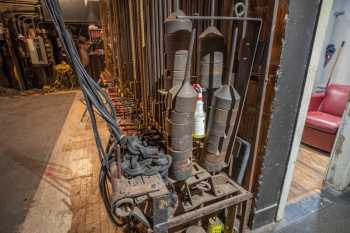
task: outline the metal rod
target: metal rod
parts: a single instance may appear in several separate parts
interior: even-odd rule
[[[211,3],[211,16],[213,17],[215,13],[215,0],[212,0]],[[214,19],[211,19],[210,22],[210,26],[214,26]]]
[[[237,46],[238,32],[238,28],[237,28],[232,32],[234,33],[233,38],[234,36],[234,40],[232,41],[230,58],[229,63],[229,67],[227,71],[227,75],[226,77],[225,84],[229,84],[231,80],[232,76],[232,72],[234,63],[235,55]]]
[[[175,11],[179,10],[180,8],[179,4],[179,0],[176,0],[175,3]]]
[[[241,96],[241,101],[240,103],[235,126],[234,130],[231,137],[232,143],[228,150],[226,157],[226,162],[227,160],[229,165],[230,163],[229,176],[233,175],[232,174],[232,156],[233,148],[236,141],[236,135],[237,137],[239,127],[241,122],[243,110],[243,106],[245,105],[246,99],[248,92],[248,86],[251,75],[253,69],[253,65],[255,60],[256,55],[258,46],[258,42],[261,34],[262,26],[262,22],[260,19],[260,23],[255,46],[253,53],[252,52],[253,56],[251,63],[252,64],[250,68],[248,79],[245,90],[242,97]]]
[[[166,11],[167,9],[166,13],[167,11],[166,17],[167,17],[171,14],[172,6],[172,0],[167,0],[167,6],[166,6],[167,8]]]
[[[184,19],[201,20],[225,20],[242,21],[253,21],[262,22],[262,19],[260,18],[242,17],[238,17],[222,16],[181,16],[179,15],[175,17],[178,19]]]
[[[192,58],[194,42],[196,33],[196,29],[193,29],[192,32],[191,36],[190,41],[188,52],[187,62],[186,65],[185,78],[185,82],[190,82],[190,78]]]
[[[134,22],[133,7],[132,2],[131,0],[128,4],[129,14],[129,24],[130,41],[131,53],[132,71],[132,84],[133,82],[132,90],[131,90],[133,93],[133,99],[136,100],[136,95],[137,97],[136,90],[137,75],[136,72],[136,55],[135,40]]]
[[[247,17],[248,16],[249,0],[245,0],[245,12],[244,17]],[[243,25],[242,37],[245,38],[247,29],[247,22],[244,22]]]

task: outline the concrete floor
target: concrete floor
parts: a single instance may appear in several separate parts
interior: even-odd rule
[[[98,188],[98,179],[100,164],[92,131],[88,119],[81,120],[85,107],[80,101],[81,94],[79,92],[75,97],[59,135],[56,141],[50,157],[38,187],[22,224],[17,227],[17,231],[23,233],[116,233],[116,229],[107,216]],[[100,132],[102,139],[106,141],[108,133],[103,122],[98,118]]]
[[[299,202],[291,204],[287,207],[284,220],[277,224],[275,224],[253,231],[253,233],[350,233],[350,192],[342,193],[344,194],[334,193],[332,190],[326,189],[322,193],[306,198]]]
[[[0,169],[1,173],[0,180],[0,217],[1,221],[0,228],[1,233],[17,232],[17,226],[23,222],[29,209],[33,203],[34,196],[42,179],[45,179],[45,168],[55,166],[47,163],[66,118],[68,112],[73,101],[74,94],[59,94],[55,95],[48,95],[17,97],[10,98],[4,97],[0,97]]]
[[[114,233],[118,231],[109,220],[101,200],[97,184],[99,168],[99,161],[92,132],[88,120],[81,121],[81,117],[85,108],[79,100],[80,94],[75,95],[66,95],[27,97],[0,99],[0,128],[1,132],[0,161],[0,185],[5,188],[0,188],[0,233],[14,232],[29,233]],[[348,233],[350,228],[350,194],[345,194],[338,196],[330,192],[323,192],[317,197],[312,197],[304,201],[288,207],[285,220],[278,224],[254,231],[254,233]],[[107,130],[99,118],[99,127],[103,140],[107,139]]]

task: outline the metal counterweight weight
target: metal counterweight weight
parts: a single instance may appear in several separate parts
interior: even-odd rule
[[[227,72],[225,84],[216,90],[213,97],[210,108],[210,114],[208,126],[208,138],[205,147],[206,151],[202,159],[201,163],[209,172],[220,172],[225,166],[225,159],[229,141],[234,127],[240,98],[236,90],[229,84],[232,77],[232,72],[235,56],[238,32],[238,28],[234,32],[230,55],[229,66]]]
[[[166,66],[170,74],[170,79],[172,83],[172,86],[180,85],[184,79],[186,70],[186,64],[188,53],[188,46],[190,39],[192,27],[192,21],[187,19],[178,19],[177,16],[185,16],[184,12],[180,10],[177,2],[175,11],[165,20],[165,42]]]
[[[224,44],[224,37],[222,33],[214,26],[214,20],[211,20],[210,25],[205,31],[201,33],[199,37],[200,51],[200,83],[203,88],[211,90],[218,88],[222,85],[222,79],[224,56],[225,47]],[[215,0],[212,0],[211,15],[214,16],[215,6]]]
[[[195,107],[197,94],[190,82],[190,76],[192,59],[192,55],[196,31],[193,28],[188,51],[186,66],[185,78],[180,88],[174,98],[173,108],[169,122],[170,128],[171,141],[169,151],[172,156],[173,160],[172,166],[170,172],[171,177],[177,180],[185,180],[191,176],[192,176],[192,138],[193,118]],[[184,144],[183,140],[187,140]]]

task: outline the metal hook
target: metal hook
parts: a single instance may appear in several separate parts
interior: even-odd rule
[[[246,6],[243,2],[238,2],[240,3],[235,4],[234,8],[235,14],[237,17],[241,17],[245,16],[245,15],[247,11]]]

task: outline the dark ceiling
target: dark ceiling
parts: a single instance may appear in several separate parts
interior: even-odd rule
[[[60,5],[63,13],[64,18],[66,22],[75,22],[79,23],[83,22],[88,23],[99,23],[99,0],[59,0]],[[0,0],[0,13],[7,12],[21,12],[35,11],[39,12],[43,12],[44,18],[49,21],[51,21],[49,16],[46,10],[42,5],[40,0]],[[44,9],[41,11],[40,8]]]

